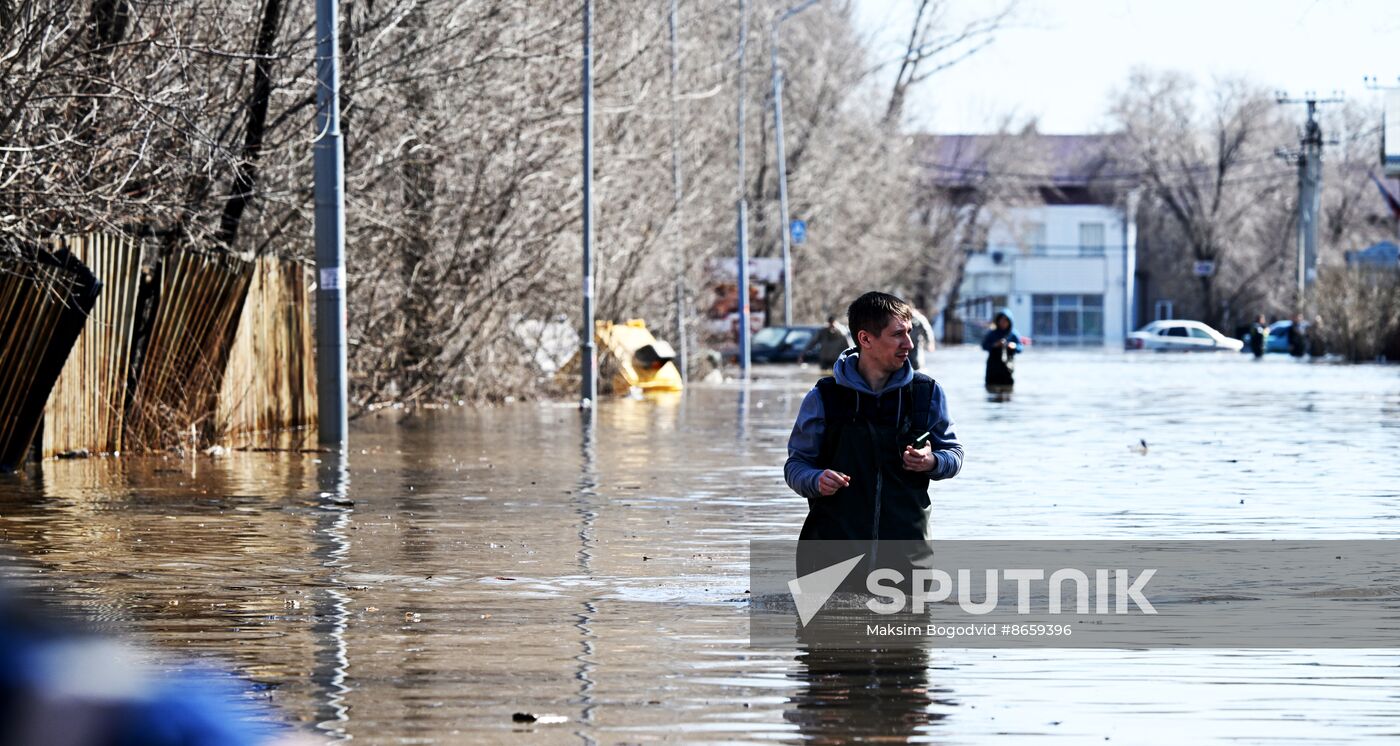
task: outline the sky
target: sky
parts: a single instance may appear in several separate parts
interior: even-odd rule
[[[1283,90],[1294,96],[1310,91],[1325,95],[1338,90],[1346,99],[1379,103],[1379,93],[1367,89],[1362,77],[1370,75],[1389,85],[1400,85],[1400,0],[1025,0],[1012,27],[1000,32],[991,46],[923,83],[910,102],[906,123],[910,130],[949,133],[991,132],[1006,115],[1013,115],[1018,125],[1036,117],[1041,133],[1103,132],[1111,127],[1105,116],[1111,95],[1124,85],[1134,66],[1184,71],[1206,85],[1213,77],[1246,76],[1272,90]],[[854,0],[858,24],[871,42],[877,62],[900,57],[918,0]],[[956,12],[985,12],[999,6],[998,0],[946,0]]]

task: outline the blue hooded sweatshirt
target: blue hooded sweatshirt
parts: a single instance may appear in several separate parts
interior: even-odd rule
[[[1008,321],[1008,328],[1004,332],[995,326],[986,333],[981,345],[984,350],[990,351],[998,340],[1005,338],[1012,340],[1016,343],[1018,352],[1024,352],[1024,343],[1014,330],[1014,316],[1009,308],[1002,308],[996,316],[1004,316]]]
[[[815,386],[804,398],[788,444],[788,456],[784,470],[785,479],[790,488],[805,498],[818,499],[822,497],[818,487],[818,479],[825,467],[818,464],[825,428],[825,422],[821,395]],[[953,430],[943,388],[934,382],[927,427],[936,463],[927,476],[934,481],[957,476],[962,466],[964,451]],[[834,376],[837,384],[863,393],[875,395],[910,385],[915,371],[907,360],[901,369],[893,373],[880,391],[873,391],[857,370],[858,352],[853,348],[844,353],[834,366]]]

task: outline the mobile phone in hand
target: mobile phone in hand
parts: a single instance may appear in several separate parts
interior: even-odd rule
[[[925,432],[914,440],[909,446],[915,450],[919,450],[929,443],[931,432]]]

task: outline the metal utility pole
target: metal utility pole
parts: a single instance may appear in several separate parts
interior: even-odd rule
[[[1307,108],[1307,118],[1298,152],[1285,154],[1296,160],[1299,178],[1299,191],[1297,229],[1297,292],[1300,309],[1305,300],[1307,288],[1316,280],[1317,238],[1317,223],[1320,210],[1320,192],[1322,169],[1322,154],[1324,142],[1321,128],[1316,118],[1317,104],[1336,103],[1343,99],[1336,97],[1322,99],[1310,94],[1300,99],[1289,98],[1281,94],[1276,99],[1279,104],[1305,104]]]
[[[313,148],[314,176],[314,228],[317,271],[316,324],[318,420],[318,442],[344,451],[348,429],[345,338],[346,312],[343,269],[345,221],[344,198],[344,156],[339,119],[338,0],[316,0],[317,43],[317,136]]]
[[[774,113],[776,158],[777,162],[780,210],[780,223],[782,238],[782,268],[783,274],[784,326],[792,326],[792,308],[793,288],[791,258],[791,224],[789,214],[787,187],[787,169],[785,156],[784,131],[782,116],[783,100],[782,93],[783,75],[780,67],[779,46],[781,25],[788,19],[805,10],[820,0],[808,0],[779,14],[772,23],[770,44]]]
[[[597,366],[595,340],[593,256],[593,206],[592,202],[593,158],[592,106],[593,98],[592,23],[593,0],[585,0],[583,12],[583,59],[582,64],[583,132],[583,239],[582,281],[583,285],[582,329],[580,334],[582,363],[581,368],[581,391],[580,408],[591,408],[597,400]]]
[[[673,237],[676,266],[675,293],[675,332],[677,343],[677,362],[683,385],[688,383],[687,353],[688,349],[685,306],[685,259],[680,238],[681,216],[683,197],[683,185],[680,149],[680,124],[678,94],[679,57],[677,36],[678,18],[678,0],[671,0],[669,18],[670,55],[671,138],[672,142],[673,200]]]
[[[748,24],[747,0],[738,0],[740,17],[738,49],[737,146],[737,231],[738,337],[740,376],[743,381],[748,381],[750,373],[750,350],[747,217],[747,202],[745,196],[745,108],[746,88],[745,67]]]

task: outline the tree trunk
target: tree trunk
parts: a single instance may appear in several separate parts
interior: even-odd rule
[[[283,0],[267,0],[264,6],[258,34],[253,51],[255,57],[253,83],[249,104],[249,113],[240,160],[235,170],[231,193],[225,204],[216,236],[219,243],[230,249],[237,238],[244,212],[254,197],[258,179],[258,164],[266,134],[266,124],[272,89],[272,54],[283,10]]]

